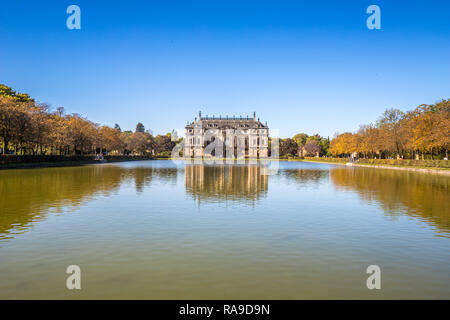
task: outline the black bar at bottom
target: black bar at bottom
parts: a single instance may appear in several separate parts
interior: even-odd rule
[[[45,316],[56,315],[59,319],[63,319],[67,316],[83,319],[98,317],[104,318],[109,317],[125,316],[129,318],[150,319],[176,319],[180,320],[201,319],[311,319],[317,318],[343,316],[362,319],[368,316],[384,316],[395,317],[416,316],[420,312],[424,312],[429,319],[434,313],[442,312],[446,313],[450,304],[448,300],[435,301],[429,300],[424,301],[410,300],[403,301],[387,300],[301,300],[235,300],[231,301],[223,300],[192,300],[188,301],[178,300],[78,300],[62,300],[58,301],[38,300],[22,301],[10,300],[2,300],[0,304],[2,318],[6,320],[6,315],[13,316],[23,316],[28,313],[35,316],[40,314]]]

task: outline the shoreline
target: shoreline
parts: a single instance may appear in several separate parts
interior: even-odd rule
[[[0,165],[0,171],[7,170],[32,169],[66,167],[74,167],[87,165],[104,164],[121,162],[134,161],[163,160],[174,160],[170,158],[155,158],[141,159],[132,158],[128,159],[111,159],[106,162],[102,162],[95,160],[64,161],[58,162],[47,162],[17,163]],[[271,159],[269,160],[300,162],[320,163],[350,167],[359,167],[383,169],[409,171],[432,174],[449,175],[450,177],[450,169],[434,168],[430,167],[430,168],[406,166],[386,165],[365,164],[357,163],[352,163],[350,166],[343,162],[323,161],[322,160],[294,159]],[[188,158],[175,159],[178,160],[187,160]],[[242,159],[234,159],[238,161]]]
[[[316,163],[324,163],[334,165],[354,167],[360,167],[371,168],[384,169],[397,170],[410,171],[435,174],[450,175],[450,170],[439,168],[429,168],[417,167],[407,166],[385,165],[366,164],[356,163],[352,163],[350,166],[345,163],[339,162],[326,161],[322,161],[306,160],[300,159],[298,160],[288,160],[291,161],[307,162]]]
[[[61,167],[80,166],[93,164],[100,163],[97,161],[69,161],[65,162],[53,162],[21,163],[4,165],[0,165],[0,171],[3,170],[30,169],[46,168]]]
[[[97,160],[84,160],[72,161],[50,162],[33,162],[27,163],[21,162],[23,163],[1,164],[0,167],[0,171],[7,170],[33,169],[47,168],[68,167],[75,167],[87,165],[104,164],[121,162],[136,161],[140,161],[157,160],[153,158],[143,159],[135,159],[131,158],[129,159],[119,159],[109,160],[105,162],[101,162]]]

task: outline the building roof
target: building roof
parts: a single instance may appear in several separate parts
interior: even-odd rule
[[[265,124],[258,120],[256,120],[255,113],[253,118],[245,117],[227,117],[229,116],[221,117],[207,117],[201,117],[201,113],[199,113],[199,120],[196,120],[187,124],[186,129],[193,129],[197,123],[204,128],[233,129],[263,128],[268,128],[267,123]]]

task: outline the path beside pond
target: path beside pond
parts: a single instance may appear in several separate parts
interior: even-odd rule
[[[446,169],[438,168],[421,168],[405,166],[385,165],[366,164],[356,163],[351,163],[351,165],[347,165],[347,163],[337,162],[326,161],[302,160],[296,160],[298,161],[318,163],[325,163],[329,164],[345,166],[366,167],[372,168],[389,169],[402,170],[419,172],[426,173],[439,174],[446,175],[450,175],[450,170]]]

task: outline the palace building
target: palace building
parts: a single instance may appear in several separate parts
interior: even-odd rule
[[[199,111],[199,117],[193,122],[188,123],[186,127],[186,135],[184,153],[184,157],[212,157],[235,158],[264,158],[268,157],[268,146],[269,130],[267,123],[263,124],[259,119],[256,119],[256,113],[253,114],[253,118],[245,117],[207,117],[203,117]]]

